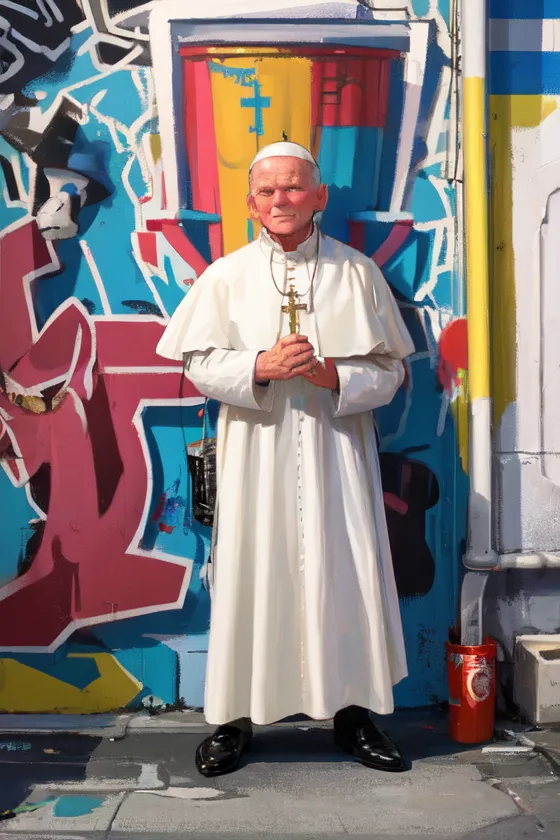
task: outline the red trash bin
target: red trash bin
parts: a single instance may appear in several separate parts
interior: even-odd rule
[[[450,643],[446,643],[450,713],[449,730],[451,738],[459,743],[472,744],[491,740],[494,729],[496,685],[495,669],[496,659],[496,643],[486,638],[483,645],[470,646]]]

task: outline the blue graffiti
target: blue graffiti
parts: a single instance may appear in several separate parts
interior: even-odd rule
[[[260,84],[255,79],[254,84],[254,93],[253,97],[243,97],[241,100],[241,107],[254,108],[255,114],[255,125],[249,128],[250,133],[254,133],[258,136],[264,135],[263,108],[269,108],[271,102],[270,97],[263,97],[260,92]]]
[[[433,642],[422,649],[435,660],[443,648],[448,626],[454,619],[456,563],[463,537],[467,482],[456,460],[456,431],[450,413],[441,421],[443,399],[436,389],[437,319],[461,314],[453,266],[455,195],[453,185],[445,183],[439,159],[447,147],[447,110],[435,159],[427,157],[422,130],[414,149],[410,182],[403,208],[415,221],[410,233],[382,267],[400,301],[418,353],[410,364],[414,397],[401,390],[392,406],[378,413],[383,453],[399,455],[406,448],[425,446],[418,458],[437,478],[441,491],[439,501],[425,512],[426,540],[435,561],[435,582],[427,595],[403,603],[403,620],[409,645],[410,679],[397,688],[396,703],[410,706],[446,696],[443,666],[436,676],[419,656],[416,641],[421,627],[433,627]],[[76,296],[94,317],[105,315],[154,320],[164,308],[169,316],[184,297],[186,280],[195,275],[159,233],[157,272],[142,262],[131,246],[152,183],[142,150],[159,130],[157,116],[149,110],[153,84],[150,67],[120,68],[113,73],[101,72],[85,45],[93,33],[86,27],[73,35],[68,60],[60,62],[55,73],[40,79],[24,93],[41,92],[40,108],[46,112],[65,88],[88,111],[75,140],[75,158],[86,171],[85,156],[94,154],[96,165],[102,167],[113,191],[107,199],[81,210],[79,237],[57,243],[61,273],[34,284],[34,303],[40,327],[60,304]],[[133,705],[152,693],[171,705],[181,696],[192,706],[202,705],[209,618],[209,597],[201,579],[209,550],[209,530],[193,520],[190,482],[184,455],[185,445],[201,437],[199,406],[146,406],[141,418],[153,486],[142,541],[143,549],[193,559],[193,572],[183,607],[96,626],[74,636],[54,654],[17,654],[16,660],[82,690],[99,674],[92,659],[68,658],[69,652],[111,651],[121,665],[143,685]],[[322,222],[325,232],[347,241],[353,213],[364,212],[364,250],[371,256],[388,237],[396,220],[389,212],[403,107],[403,62],[393,61],[391,69],[389,109],[385,126],[327,126],[322,129],[318,155],[323,176],[330,188],[330,200]],[[11,527],[4,526],[0,570],[0,585],[16,577],[19,556],[32,532],[28,524],[37,515],[30,498],[0,470],[0,498]],[[236,84],[251,136],[263,137],[271,97],[265,96],[255,68],[237,68],[210,61],[208,70]],[[444,58],[435,40],[431,38],[419,125],[428,125]],[[57,803],[58,817],[89,813],[103,801],[92,797],[64,797]],[[0,154],[9,159],[17,158],[22,191],[29,194],[32,181],[27,160],[0,137]],[[28,211],[22,201],[0,203],[0,230],[25,216]],[[202,235],[196,240],[192,218],[187,234],[204,258],[210,259],[210,249]],[[425,0],[412,0],[416,15],[429,15],[432,5]],[[448,20],[449,0],[439,0],[438,11]],[[253,222],[247,220],[247,240],[254,239]],[[87,245],[90,259],[86,261],[79,238]],[[102,178],[95,166],[91,176]]]
[[[215,62],[209,62],[209,68],[211,72],[218,73],[227,78],[233,79],[236,84],[240,84],[243,87],[253,87],[253,97],[241,97],[240,102],[242,108],[254,108],[255,124],[249,128],[249,132],[256,134],[256,137],[264,135],[264,130],[263,109],[271,107],[271,98],[262,96],[261,91],[261,85],[256,77],[256,71],[252,69],[235,68],[224,66]]]
[[[27,751],[31,750],[31,743],[27,742],[13,741],[6,742],[0,742],[0,750],[11,752],[20,751]]]

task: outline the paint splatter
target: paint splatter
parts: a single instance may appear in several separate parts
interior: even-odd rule
[[[20,751],[27,751],[31,749],[32,744],[27,742],[11,741],[6,742],[0,742],[0,750],[11,752]]]
[[[53,811],[54,817],[67,818],[74,818],[84,816],[90,814],[104,803],[104,797],[84,796],[81,795],[77,796],[66,795],[60,797],[56,802]]]
[[[56,800],[56,797],[51,797],[46,800],[38,802],[24,803],[10,810],[0,812],[0,820],[5,820],[13,818],[19,814],[34,812]]]
[[[159,528],[160,532],[163,532],[169,534],[173,533],[174,527],[176,526],[170,526],[163,522],[159,522]]]

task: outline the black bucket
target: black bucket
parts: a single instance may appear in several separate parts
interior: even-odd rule
[[[188,466],[191,477],[192,501],[192,511],[194,519],[205,526],[213,526],[216,497],[216,438],[209,438],[200,440],[187,445],[187,458]]]

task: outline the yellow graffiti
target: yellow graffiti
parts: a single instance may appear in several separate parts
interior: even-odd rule
[[[154,163],[156,163],[160,160],[162,153],[162,145],[161,138],[160,134],[154,133],[149,135],[149,144],[152,157]]]
[[[132,701],[142,689],[142,684],[121,665],[115,657],[108,653],[70,653],[68,659],[91,659],[96,663],[99,676],[82,689],[74,686],[64,681],[10,658],[0,659],[0,711],[5,712],[36,713],[43,712],[80,713],[99,713],[112,711],[124,707]]]
[[[248,214],[246,203],[248,188],[247,174],[251,162],[257,151],[265,145],[282,139],[284,133],[293,141],[309,147],[311,130],[311,62],[304,58],[284,56],[274,49],[262,50],[259,55],[225,58],[213,57],[210,65],[219,184],[223,230],[224,255],[230,253],[248,243]],[[259,232],[256,224],[255,235]]]

